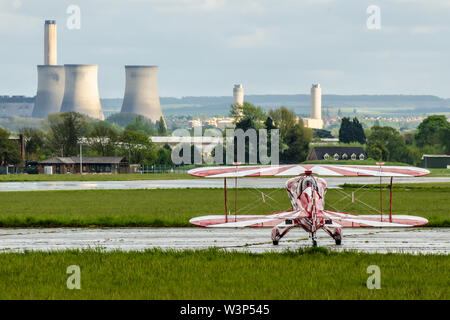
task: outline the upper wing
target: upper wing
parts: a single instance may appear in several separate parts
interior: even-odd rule
[[[298,176],[306,171],[310,171],[314,174],[325,176],[376,176],[399,177],[427,176],[430,172],[425,169],[415,167],[403,166],[384,166],[362,165],[337,165],[305,164],[297,165],[277,165],[273,166],[269,165],[257,166],[234,166],[206,167],[198,168],[187,171],[191,175],[201,177],[215,178],[238,177],[273,176]]]
[[[392,221],[390,221],[389,215],[383,215],[382,221],[380,215],[355,215],[347,213],[327,210],[323,210],[324,214],[334,222],[344,227],[408,227],[424,225],[428,223],[428,220],[422,217],[413,216],[405,215],[392,215]]]

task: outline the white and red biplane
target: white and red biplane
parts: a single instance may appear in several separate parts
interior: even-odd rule
[[[317,245],[316,232],[321,229],[328,233],[335,241],[337,245],[341,244],[343,235],[342,227],[407,227],[423,225],[429,222],[426,218],[406,215],[392,215],[392,177],[415,177],[429,174],[428,170],[414,167],[392,166],[384,166],[380,163],[379,166],[361,165],[298,165],[254,166],[212,167],[197,168],[189,171],[192,176],[211,178],[224,178],[225,196],[225,215],[212,215],[193,218],[189,222],[195,225],[205,227],[229,227],[233,228],[248,227],[272,227],[271,239],[274,245],[294,227],[300,227],[310,234],[314,246]],[[381,194],[381,177],[390,177],[390,215],[383,215],[382,210],[380,215],[355,215],[349,213],[325,210],[325,196],[327,189],[326,181],[322,178],[313,176],[313,174],[325,176],[363,176],[380,177],[380,196]],[[291,201],[292,210],[265,215],[239,215],[229,216],[227,209],[227,200],[226,179],[242,177],[261,177],[263,176],[297,176],[286,181],[286,189]]]

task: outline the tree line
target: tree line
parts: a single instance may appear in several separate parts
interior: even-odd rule
[[[356,142],[364,145],[369,158],[376,160],[383,161],[401,162],[416,165],[423,163],[421,159],[423,154],[450,154],[450,124],[444,115],[430,115],[421,122],[416,131],[402,133],[394,128],[387,126],[382,126],[376,125],[367,130],[363,129],[357,118],[351,120],[348,118],[343,118],[339,132],[339,141],[343,143],[349,143]]]
[[[169,146],[158,147],[148,139],[150,135],[167,135],[167,130],[162,116],[155,124],[143,117],[134,114],[115,116],[112,121],[97,121],[75,112],[50,114],[45,121],[43,129],[28,127],[21,128],[18,133],[23,135],[25,142],[25,160],[42,160],[57,156],[65,157],[76,156],[80,155],[80,142],[82,146],[83,156],[123,156],[129,159],[130,163],[152,165],[172,165]],[[0,151],[3,155],[2,164],[20,164],[22,160],[17,145],[13,142],[8,142],[9,132],[0,128]],[[120,122],[124,120],[128,122],[124,128],[114,121]]]

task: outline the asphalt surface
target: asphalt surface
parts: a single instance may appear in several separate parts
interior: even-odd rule
[[[132,251],[154,248],[182,250],[187,249],[203,249],[214,247],[229,250],[255,252],[282,251],[287,249],[294,250],[311,246],[311,241],[303,230],[297,228],[292,230],[280,242],[278,246],[273,246],[270,237],[270,228],[226,229],[188,228],[149,228],[97,229],[68,229],[56,228],[54,229],[0,229],[0,252],[22,252],[26,250],[37,250],[41,251],[75,249],[95,249]],[[342,246],[336,246],[333,240],[324,232],[318,232],[318,245],[339,251],[352,250],[360,252],[379,253],[443,254],[449,255],[450,251],[450,231],[445,228],[394,228],[390,229],[370,228],[345,228]]]
[[[88,190],[127,189],[168,189],[191,188],[223,188],[224,184],[223,179],[207,178],[203,179],[160,180],[111,181],[59,181],[49,182],[45,181],[33,182],[0,182],[0,191],[34,191],[57,190]],[[270,188],[284,188],[288,178],[240,178],[238,181],[238,188],[255,188],[259,189]],[[379,178],[375,177],[327,177],[326,180],[329,188],[336,188],[340,185],[345,183],[368,184],[379,184]],[[450,177],[395,177],[393,183],[414,183],[437,182],[450,182]],[[229,188],[234,188],[235,178],[227,179],[227,184]],[[383,183],[388,183],[390,178],[383,178]]]

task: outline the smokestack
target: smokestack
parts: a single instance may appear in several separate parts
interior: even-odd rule
[[[311,103],[310,118],[315,119],[321,119],[321,103],[322,91],[320,85],[321,84],[313,84],[311,90]]]
[[[64,66],[50,65],[37,65],[38,77],[38,85],[34,108],[33,107],[32,117],[46,119],[48,114],[60,112],[60,109],[64,94],[65,77]]]
[[[159,121],[162,114],[158,92],[158,66],[134,66],[128,65],[125,66],[126,76],[126,84],[122,108],[120,112],[125,112],[138,114],[144,116],[154,122]]]
[[[244,90],[242,84],[235,84],[233,90],[233,104],[241,105],[241,107],[244,103]]]
[[[44,37],[44,65],[37,65],[38,77],[38,83],[35,103],[32,114],[32,118],[46,118],[48,114],[55,113],[60,111],[62,101],[64,93],[65,77],[64,66],[57,66],[56,24],[56,20],[45,20]]]
[[[45,20],[44,41],[44,65],[57,65],[57,45],[56,24],[56,20]]]
[[[61,112],[77,112],[88,116],[95,119],[104,120],[104,117],[101,106],[98,88],[98,65],[81,65],[65,64],[65,86],[64,95],[61,108]]]

